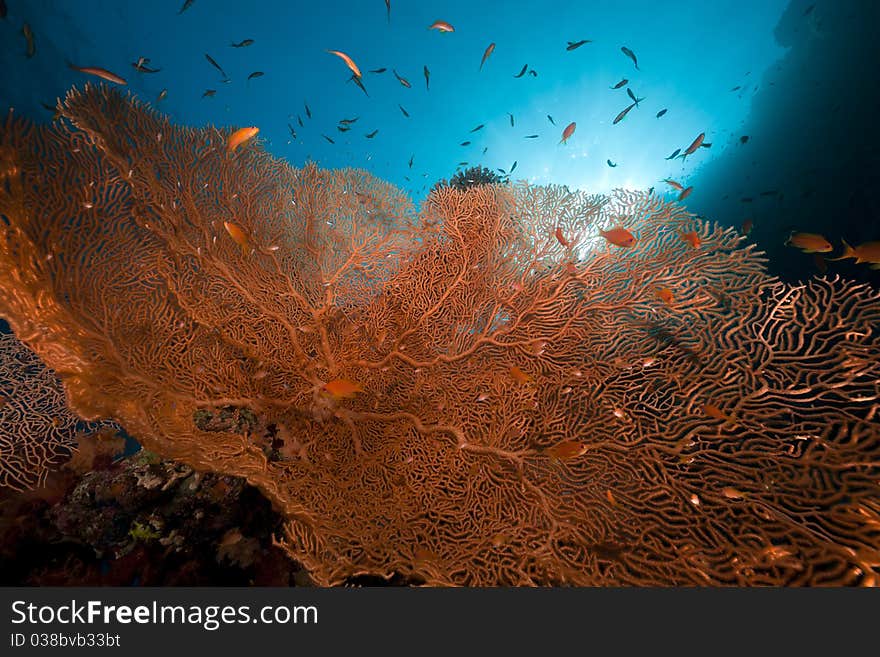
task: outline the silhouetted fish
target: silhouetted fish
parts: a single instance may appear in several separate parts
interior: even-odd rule
[[[423,74],[425,79],[426,85],[426,90],[429,90],[430,72],[427,66],[425,65],[424,64],[423,70]]]
[[[629,48],[625,47],[621,47],[621,51],[634,62],[636,70],[640,70],[637,61],[635,54]]]
[[[378,133],[379,131],[380,130],[376,129],[375,130],[365,135],[367,137],[365,138],[371,139],[375,137]]]
[[[513,77],[518,78],[524,76],[528,68],[528,64],[524,65],[519,73],[519,74],[513,76]]]
[[[547,117],[550,122],[555,126],[556,125],[554,120],[551,115],[548,114]]]
[[[209,54],[205,53],[206,58],[216,69],[222,73],[223,77],[228,79],[228,76],[222,68]]]
[[[370,73],[379,74],[383,73],[387,71],[387,68],[382,67],[377,69],[371,70],[369,71]]]
[[[189,8],[191,7],[194,1],[195,0],[185,0],[185,1],[182,6],[178,13],[178,15],[182,14],[184,12]]]
[[[472,132],[470,133],[476,132],[484,128],[484,124],[480,124],[468,132]]]
[[[674,151],[671,155],[665,158],[667,160],[671,160],[675,158],[680,153],[681,149],[679,148]]]
[[[404,116],[408,118],[410,117],[409,113],[404,109],[402,105],[399,105],[399,107]]]
[[[261,71],[255,71],[248,75],[247,80],[249,81],[258,77],[262,77],[265,73]]]
[[[568,40],[566,50],[571,51],[576,49],[588,43],[593,41],[588,39],[585,39],[574,42]]]
[[[539,135],[537,134],[529,134],[531,135],[527,135],[523,138],[529,139],[532,139],[539,138]]]
[[[666,114],[668,110],[664,108],[665,109],[660,110],[656,115],[656,118],[659,118]]]
[[[617,164],[612,162],[610,159],[607,159],[606,161],[608,166],[613,168],[617,166]]]
[[[633,103],[623,110],[617,115],[613,121],[613,125],[619,123],[628,113],[632,108],[636,106],[636,103]]]
[[[739,140],[741,144],[745,144],[749,141],[750,137],[748,135],[744,135],[740,137]]]
[[[329,137],[327,136],[322,134],[322,137],[330,143],[335,145],[335,141]]]
[[[250,46],[254,43],[254,39],[245,39],[238,43],[239,44],[233,43],[229,45],[232,47],[238,48]]]
[[[629,80],[625,78],[620,80],[620,81],[610,88],[611,89],[615,90],[620,88],[626,85],[629,81]]]

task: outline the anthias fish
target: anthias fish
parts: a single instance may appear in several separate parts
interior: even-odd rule
[[[635,243],[636,239],[627,229],[620,227],[616,227],[606,231],[600,229],[600,235],[606,239],[609,242],[617,246],[624,247],[630,247]]]
[[[829,241],[823,236],[819,234],[800,232],[793,232],[786,241],[784,245],[792,246],[801,250],[805,253],[824,253],[833,251],[833,247]]]
[[[576,127],[576,122],[572,122],[567,125],[563,131],[561,140],[558,144],[565,144],[570,137],[574,134]]]
[[[345,53],[341,51],[335,50],[327,50],[327,52],[336,56],[343,60],[343,61],[356,77],[361,77],[361,73],[358,67],[352,59],[352,58]]]
[[[615,125],[625,118],[625,117],[629,112],[632,108],[636,106],[636,103],[633,103],[623,110],[617,115],[613,121],[613,125]]]
[[[205,56],[208,62],[213,66],[219,71],[220,71],[224,78],[228,78],[228,76],[222,68],[209,54],[205,53]]]
[[[493,52],[496,46],[495,42],[491,42],[486,48],[481,59],[479,70],[481,70],[483,66],[487,60]]]
[[[513,76],[513,77],[518,78],[520,78],[525,75],[526,72],[528,68],[528,64],[525,64],[519,73]]]
[[[625,55],[632,60],[635,66],[636,70],[640,70],[638,64],[637,59],[633,51],[628,48],[624,46],[620,48],[624,55]]]
[[[85,74],[93,75],[114,83],[122,85],[127,85],[126,80],[119,76],[105,69],[98,67],[79,67],[69,63],[70,68]]]
[[[870,263],[872,269],[876,269],[880,268],[880,241],[876,241],[866,242],[854,247],[848,244],[845,240],[841,240],[844,249],[843,256],[831,260],[841,260],[849,258],[855,258],[857,264],[866,263]]]
[[[437,20],[430,25],[428,29],[434,29],[440,32],[446,32],[450,33],[455,31],[452,25],[445,21]]]
[[[587,39],[583,39],[575,42],[569,41],[567,42],[566,51],[571,51],[576,49],[588,43],[592,43],[592,40]]]
[[[255,126],[251,126],[238,129],[229,135],[226,145],[227,152],[233,152],[240,146],[254,137],[259,133],[259,128]]]
[[[614,90],[619,89],[628,84],[629,80],[625,78],[620,80],[620,81],[610,88]]]
[[[668,110],[664,108],[665,109],[660,110],[656,115],[656,118],[659,118],[666,114]]]

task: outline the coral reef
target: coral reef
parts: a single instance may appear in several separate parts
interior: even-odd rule
[[[226,131],[184,129],[111,89],[90,86],[69,93],[62,107],[65,123],[44,129],[9,117],[0,136],[0,286],[15,292],[0,299],[0,309],[18,336],[62,377],[71,408],[86,419],[113,418],[150,450],[194,469],[242,477],[262,491],[285,519],[281,545],[323,586],[362,576],[397,578],[434,585],[740,585],[875,584],[880,576],[879,298],[870,288],[831,278],[787,286],[766,275],[763,258],[732,231],[704,222],[653,195],[618,190],[607,197],[525,184],[438,188],[418,212],[400,191],[362,171],[288,167],[252,143],[230,155],[224,147]],[[599,231],[624,226],[637,237],[628,248],[609,244]],[[681,238],[696,230],[699,248]]]

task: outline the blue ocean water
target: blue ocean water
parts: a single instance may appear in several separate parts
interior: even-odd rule
[[[872,116],[878,105],[866,66],[879,53],[869,30],[880,13],[878,3],[854,0],[676,0],[659,5],[652,1],[508,1],[334,0],[322,2],[208,0],[139,2],[112,0],[4,0],[7,14],[0,22],[0,104],[37,120],[51,121],[51,108],[70,86],[98,80],[66,65],[101,67],[125,78],[129,91],[186,125],[258,126],[265,149],[297,166],[312,159],[324,167],[362,167],[423,199],[433,183],[466,166],[480,165],[538,184],[555,183],[599,193],[620,187],[655,190],[673,199],[677,192],[661,181],[668,176],[694,190],[684,202],[695,212],[733,227],[752,220],[754,238],[771,257],[771,268],[792,279],[817,273],[813,259],[783,244],[791,230],[824,232],[839,250],[842,238],[852,243],[880,239],[877,131]],[[684,160],[668,156],[685,148],[702,132],[708,145]],[[362,72],[363,90],[356,85],[344,61],[327,50],[347,53]],[[833,263],[839,271],[866,278],[872,275],[865,267]],[[633,103],[628,93],[643,100],[615,125],[614,118]],[[34,54],[26,56],[25,22],[33,34]],[[428,28],[436,20],[448,21],[454,33]],[[561,144],[563,129],[574,121],[577,129]],[[495,49],[480,67],[483,52],[494,42]]]

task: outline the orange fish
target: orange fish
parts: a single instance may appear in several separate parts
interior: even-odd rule
[[[718,407],[710,403],[703,404],[703,412],[707,415],[715,419],[718,419],[726,421],[734,421],[734,418],[726,414]]]
[[[437,20],[430,25],[428,29],[435,29],[441,32],[453,32],[455,31],[453,26],[447,22],[443,21]]]
[[[578,457],[582,455],[588,450],[588,446],[580,442],[572,440],[564,440],[554,445],[545,449],[542,451],[553,459],[562,460],[566,460]]]
[[[248,255],[251,249],[250,239],[246,231],[240,225],[230,222],[224,221],[224,226],[227,232],[234,241],[241,246],[243,255]]]
[[[663,181],[675,189],[679,191],[681,191],[685,188],[679,183],[671,179],[668,178],[663,180]]]
[[[607,231],[600,230],[600,235],[614,245],[622,247],[630,247],[635,243],[636,239],[629,231],[621,227],[617,227]]]
[[[259,128],[255,126],[241,128],[235,131],[228,137],[226,146],[227,152],[233,152],[242,144],[251,139],[258,134]]]
[[[686,233],[680,233],[680,238],[689,244],[696,249],[701,246],[701,241],[699,236],[695,231],[691,231]]]
[[[743,235],[749,235],[752,230],[753,226],[753,220],[750,218],[748,218],[742,222],[741,231]]]
[[[108,81],[122,85],[127,85],[126,80],[105,69],[97,67],[79,67],[72,64],[68,64],[71,69],[87,74],[94,75]]]
[[[880,264],[880,241],[866,242],[854,247],[850,246],[845,240],[841,240],[844,248],[844,254],[839,258],[835,258],[830,260],[842,260],[848,258],[855,258],[857,264],[864,263],[871,263],[871,269],[878,269]]]
[[[554,234],[556,238],[562,246],[566,248],[570,246],[570,244],[565,238],[561,227],[556,227]]]
[[[567,141],[572,135],[575,131],[576,127],[576,122],[571,122],[564,130],[562,134],[562,140],[558,143],[563,144],[567,142]]]
[[[606,489],[606,496],[610,504],[611,503],[615,507],[617,503],[615,498],[610,489]]]
[[[824,236],[818,234],[797,232],[791,234],[785,244],[801,249],[805,253],[823,253],[832,251],[833,247]]]
[[[493,52],[496,45],[493,41],[485,50],[481,60],[480,69],[481,70],[485,62]]]
[[[681,156],[683,158],[695,152],[702,144],[705,138],[705,133],[700,133],[694,140]]]
[[[682,201],[690,195],[693,190],[693,186],[689,186],[681,191],[681,192],[677,198],[678,201]]]
[[[747,495],[745,493],[735,488],[731,487],[724,487],[721,492],[724,496],[730,499],[740,499],[745,497]]]
[[[512,366],[510,369],[510,373],[514,380],[521,384],[525,384],[534,381],[533,377],[524,372],[517,366]]]
[[[323,390],[331,395],[334,399],[353,398],[357,392],[363,392],[361,385],[347,379],[342,378],[335,379],[323,385]]]
[[[672,305],[674,298],[673,292],[667,287],[661,288],[655,288],[655,293],[657,297],[667,305]]]
[[[346,54],[340,51],[334,50],[327,50],[328,53],[333,54],[341,58],[352,72],[354,76],[358,78],[362,77],[361,72],[353,60]]]

